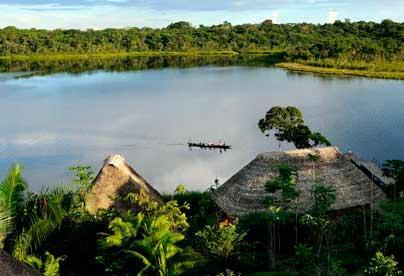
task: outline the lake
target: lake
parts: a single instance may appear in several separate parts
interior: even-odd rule
[[[86,68],[73,72],[62,72],[21,77],[13,73],[0,74],[0,176],[4,176],[11,164],[16,161],[24,165],[26,178],[34,190],[38,190],[43,186],[69,182],[70,176],[67,167],[81,164],[91,164],[97,172],[104,159],[112,153],[122,154],[135,169],[161,192],[172,192],[178,184],[183,183],[190,190],[205,190],[218,178],[222,183],[245,165],[261,152],[278,150],[278,143],[272,138],[265,137],[257,127],[258,120],[274,105],[294,105],[303,111],[306,123],[312,130],[321,132],[343,151],[350,149],[362,158],[375,159],[381,162],[387,159],[404,159],[404,86],[402,81],[355,78],[326,77],[309,74],[299,74],[268,66],[242,66],[238,64],[202,64],[195,67],[182,68],[166,66],[155,67],[146,65],[139,70],[115,70],[105,69],[86,72]],[[232,150],[225,152],[191,149],[185,145],[189,140],[215,142],[221,139],[234,146]],[[291,145],[283,144],[281,149],[291,149]]]

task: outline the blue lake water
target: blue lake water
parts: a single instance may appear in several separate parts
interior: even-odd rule
[[[189,190],[203,190],[211,186],[216,176],[222,183],[261,152],[278,150],[278,143],[272,138],[263,137],[256,124],[272,105],[294,105],[303,111],[306,123],[314,130],[322,133],[343,151],[350,149],[362,158],[382,160],[389,159],[404,159],[404,81],[357,78],[325,77],[308,74],[298,74],[272,67],[205,66],[185,69],[171,68],[124,72],[112,72],[98,71],[76,74],[63,73],[25,78],[15,78],[15,74],[0,74],[0,177],[4,176],[10,165],[16,161],[25,165],[25,176],[33,189],[37,190],[42,186],[69,182],[70,176],[67,167],[80,164],[92,164],[97,172],[106,156],[113,153],[121,153],[134,168],[161,192],[170,192],[182,182]],[[217,141],[221,139],[232,145],[233,149],[221,154],[217,151],[189,150],[185,144],[188,140],[199,141]],[[293,148],[284,144],[281,149]]]

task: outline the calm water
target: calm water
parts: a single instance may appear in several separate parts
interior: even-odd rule
[[[126,72],[111,72],[99,71],[77,74],[60,73],[52,75],[16,79],[14,74],[0,74],[0,177],[4,175],[12,162],[17,161],[25,166],[27,179],[34,190],[41,186],[70,181],[66,167],[79,164],[92,164],[97,171],[108,154],[117,153],[124,155],[131,165],[160,191],[169,192],[182,182],[191,190],[203,190],[210,186],[217,176],[222,183],[260,152],[277,150],[277,143],[261,134],[256,124],[272,105],[295,105],[303,111],[307,123],[313,130],[320,131],[343,150],[351,149],[363,158],[390,159],[404,159],[404,82],[358,78],[326,78],[307,74],[303,75],[269,67],[209,66],[183,69],[173,68]],[[216,151],[189,150],[185,144],[188,140],[216,141],[223,139],[235,148],[222,154]],[[282,149],[291,148],[285,144]]]

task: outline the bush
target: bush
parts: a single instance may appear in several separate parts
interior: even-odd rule
[[[236,224],[231,225],[227,225],[211,226],[207,225],[204,229],[196,233],[200,244],[200,248],[204,253],[213,258],[220,258],[225,262],[235,255],[236,255],[239,246],[246,234],[245,232],[238,233]]]
[[[369,268],[365,269],[365,273],[369,275],[391,276],[402,275],[402,273],[397,267],[398,263],[395,261],[394,256],[384,256],[382,252],[377,252],[373,258],[370,261]]]

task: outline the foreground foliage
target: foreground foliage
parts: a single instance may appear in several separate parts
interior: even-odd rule
[[[385,256],[380,252],[376,252],[375,256],[371,258],[369,268],[365,269],[365,273],[369,275],[392,276],[401,275],[402,273],[397,267],[397,262],[395,261],[393,256]]]
[[[42,269],[49,275],[56,275],[58,271],[58,264],[61,258],[54,258],[50,253],[46,253],[46,260],[44,264],[39,257],[33,255],[51,233],[61,226],[63,220],[67,215],[71,206],[71,194],[60,188],[46,189],[39,193],[33,193],[28,190],[28,186],[22,176],[23,167],[15,163],[11,168],[7,176],[0,184],[0,211],[2,215],[0,222],[0,229],[1,245],[19,260],[30,264]]]
[[[335,191],[325,183],[317,182],[315,170],[318,156],[313,155],[308,158],[313,164],[312,206],[305,212],[298,212],[297,200],[299,193],[296,186],[299,170],[284,164],[277,164],[278,175],[265,185],[270,195],[267,200],[268,208],[264,212],[248,214],[235,221],[224,217],[214,204],[209,193],[187,192],[184,185],[179,185],[174,194],[165,196],[163,205],[153,201],[142,191],[138,194],[131,194],[119,200],[127,200],[131,207],[126,213],[112,209],[99,211],[96,216],[89,215],[85,208],[84,198],[91,188],[93,177],[92,168],[85,166],[72,168],[74,189],[59,188],[45,189],[38,193],[30,192],[22,176],[22,167],[15,164],[0,185],[0,235],[3,248],[22,261],[39,270],[45,275],[212,275],[350,275],[363,272],[368,275],[400,275],[403,268],[404,236],[404,202],[399,195],[401,184],[401,161],[388,161],[384,166],[385,173],[395,178],[396,195],[382,203],[376,211],[362,208],[336,213],[330,210],[335,200]]]

